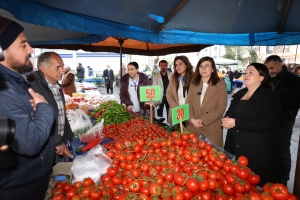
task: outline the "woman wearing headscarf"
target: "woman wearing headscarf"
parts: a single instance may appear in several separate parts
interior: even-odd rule
[[[190,62],[188,58],[185,56],[176,56],[174,60],[174,72],[172,76],[167,89],[166,96],[168,102],[170,106],[168,118],[168,123],[172,124],[172,109],[177,106],[185,104],[185,102],[189,89],[190,84],[192,77],[193,71],[193,67]]]
[[[280,182],[280,166],[279,137],[280,123],[278,123],[280,112],[280,102],[276,94],[270,89],[270,77],[268,69],[264,64],[256,63],[252,63],[247,66],[245,75],[244,76],[244,83],[246,88],[242,89],[232,96],[233,98],[231,104],[222,121],[223,127],[228,129],[224,148],[237,157],[244,156],[248,158],[250,169],[260,176],[260,181],[258,185],[261,186],[268,182]]]
[[[223,147],[223,132],[222,128],[221,123],[222,118],[227,106],[227,99],[228,99],[226,87],[226,83],[219,78],[215,63],[213,58],[209,57],[202,57],[199,61],[196,67],[195,73],[191,83],[188,95],[186,101],[189,105],[190,116],[190,120],[187,124],[187,130],[194,133],[198,136],[201,134],[207,138],[214,144],[220,147]]]

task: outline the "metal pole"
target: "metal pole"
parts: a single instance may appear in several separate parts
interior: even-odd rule
[[[122,76],[122,44],[124,43],[124,39],[122,38],[118,38],[118,42],[120,45],[120,79]]]
[[[298,198],[296,199],[300,199],[300,154],[299,156],[300,149],[300,145],[298,145],[298,153],[297,157],[296,168],[294,179],[294,183],[293,194]],[[300,138],[299,136],[299,140],[298,144],[300,143]]]

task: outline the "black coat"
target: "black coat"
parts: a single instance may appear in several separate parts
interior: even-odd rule
[[[79,78],[84,78],[85,76],[85,68],[83,66],[79,66],[76,68],[77,72],[76,76]]]
[[[114,75],[113,70],[110,69],[110,73],[109,74],[108,69],[105,69],[103,72],[103,77],[105,80],[105,84],[111,84],[112,86],[114,79]],[[107,80],[106,78],[107,76]]]
[[[65,121],[64,134],[62,137],[61,135],[57,133],[58,127],[58,107],[52,92],[48,86],[48,85],[41,71],[37,71],[32,73],[31,73],[27,79],[29,81],[32,83],[32,89],[43,96],[53,108],[55,112],[55,117],[51,132],[51,134],[53,137],[54,147],[58,146],[67,141],[67,139],[72,139],[73,137],[73,133],[70,126],[69,122],[66,116],[65,117]],[[65,101],[63,93],[61,89],[60,88],[60,93],[63,100],[63,104],[65,105]]]
[[[286,67],[282,65],[282,71],[276,76],[272,78],[273,88],[274,92],[275,91],[279,98],[282,106],[281,105],[281,110],[280,121],[282,125],[289,125],[292,123],[288,123],[294,121],[297,115],[298,111],[300,107],[300,78],[294,74],[288,71]]]
[[[271,89],[259,87],[253,94],[249,100],[244,100],[247,105],[241,108],[238,113],[235,111],[235,107],[240,100],[246,93],[249,90],[246,88],[241,90],[234,95],[233,94],[233,99],[229,108],[225,115],[231,118],[235,118],[235,122],[236,126],[233,128],[228,130],[225,143],[224,149],[235,155],[237,159],[240,156],[245,156],[248,158],[249,162],[248,166],[262,178],[259,184],[261,186],[269,181],[274,183],[280,181],[280,167],[279,156],[280,152],[278,147],[279,141],[279,131],[280,124],[278,123],[280,114],[280,102],[277,96]]]

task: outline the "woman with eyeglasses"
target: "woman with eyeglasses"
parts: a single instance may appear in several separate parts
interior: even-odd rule
[[[126,106],[127,111],[131,112],[135,118],[141,115],[141,111],[145,108],[143,107],[149,107],[149,102],[144,103],[140,102],[140,98],[139,87],[142,86],[148,86],[152,85],[149,79],[145,74],[141,73],[139,73],[139,66],[137,62],[130,62],[127,66],[127,71],[128,73],[123,76],[120,81],[121,82],[120,93],[120,99]]]
[[[174,72],[170,80],[166,93],[166,97],[168,102],[170,106],[168,118],[168,123],[172,124],[172,109],[177,106],[185,104],[185,101],[189,90],[190,82],[192,77],[193,71],[193,67],[190,62],[188,58],[185,56],[176,56],[174,60]]]
[[[219,78],[215,63],[213,58],[209,57],[203,57],[198,61],[194,75],[190,87],[189,93],[186,101],[189,105],[190,119],[187,123],[187,130],[194,133],[198,136],[201,134],[210,140],[214,144],[220,147],[223,147],[223,131],[221,126],[222,118],[227,106],[227,96],[226,83]]]

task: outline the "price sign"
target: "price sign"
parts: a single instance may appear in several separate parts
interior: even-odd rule
[[[179,106],[172,109],[172,124],[174,125],[180,123],[180,118],[181,120],[181,121],[185,121],[189,119],[189,104],[186,104]]]
[[[145,102],[150,101],[150,98],[152,98],[152,101],[160,101],[161,99],[161,86],[141,86],[140,89],[140,100],[141,102]]]

